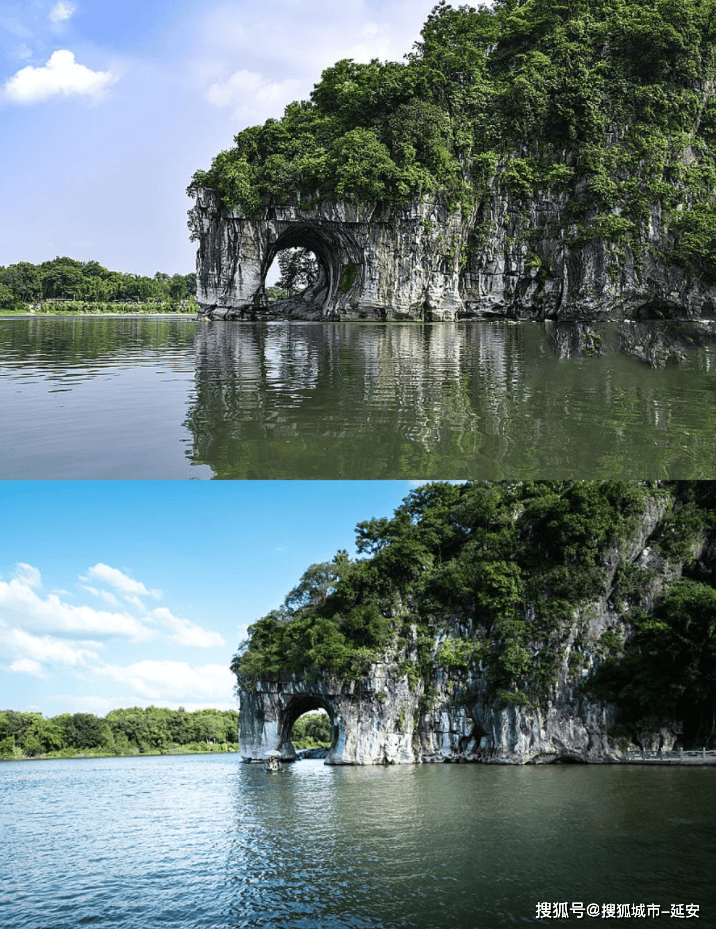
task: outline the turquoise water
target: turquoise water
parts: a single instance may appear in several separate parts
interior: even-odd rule
[[[0,319],[0,478],[55,479],[66,478],[392,479],[567,478],[716,478],[716,345],[689,348],[682,361],[655,370],[614,348],[605,330],[606,355],[560,358],[553,329],[537,323],[317,324],[200,323],[185,319]]]
[[[0,862],[0,926],[30,929],[71,929],[91,925],[138,929],[147,927],[313,929],[384,927],[483,929],[536,924],[536,903],[660,905],[661,924],[679,925],[669,916],[671,905],[699,905],[699,926],[716,925],[716,842],[716,770],[598,766],[499,767],[454,765],[332,769],[317,761],[298,762],[275,776],[225,755],[8,763],[0,765],[0,819],[4,847]],[[635,926],[640,922],[600,917],[569,921],[570,925]]]

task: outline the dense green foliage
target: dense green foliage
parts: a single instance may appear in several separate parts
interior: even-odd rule
[[[331,742],[331,730],[330,719],[326,713],[310,712],[298,718],[294,724],[291,735],[291,741],[295,748],[306,749],[329,746]]]
[[[289,104],[283,117],[240,131],[233,148],[217,155],[208,171],[196,171],[189,188],[214,187],[225,204],[256,216],[270,199],[311,201],[337,198],[397,203],[436,193],[468,211],[482,200],[489,180],[520,201],[548,188],[568,194],[562,224],[576,246],[601,237],[619,245],[635,245],[643,237],[654,205],[659,206],[676,238],[670,258],[716,283],[716,207],[712,198],[716,173],[716,103],[708,90],[716,75],[716,0],[497,0],[491,8],[453,7],[441,0],[423,27],[421,40],[402,63],[340,61],[324,71],[309,100]]]
[[[604,664],[592,685],[596,693],[618,701],[623,721],[630,724],[632,730],[649,729],[676,719],[685,722],[684,739],[688,745],[710,745],[716,733],[716,591],[713,587],[687,579],[679,580],[650,615],[636,610],[632,616],[635,635],[623,659],[613,658]]]
[[[228,745],[235,745],[238,740],[238,711],[202,710],[191,712],[161,708],[153,707],[113,710],[103,719],[89,713],[64,714],[47,719],[40,713],[24,713],[8,710],[0,711],[0,756],[16,758],[46,756],[71,757],[78,754],[142,754],[150,752],[226,750]]]
[[[495,692],[521,693],[525,700],[537,700],[549,692],[565,621],[571,621],[573,609],[600,593],[605,577],[603,553],[631,528],[642,512],[643,486],[624,483],[582,483],[540,482],[519,484],[428,484],[412,492],[392,517],[361,522],[357,528],[357,551],[370,557],[351,562],[343,551],[329,565],[312,565],[282,607],[251,626],[249,644],[235,658],[233,668],[246,685],[264,672],[322,670],[346,677],[359,678],[375,658],[394,645],[406,656],[405,670],[414,681],[430,676],[436,636],[451,631],[456,618],[473,629],[465,641],[444,643],[439,658],[446,667],[459,670],[481,661]]]
[[[692,702],[703,720],[713,721],[716,699],[712,646],[716,647],[716,595],[712,578],[688,572],[697,543],[716,526],[716,488],[708,483],[565,482],[427,484],[412,492],[390,518],[373,518],[357,525],[357,549],[364,557],[351,562],[343,550],[329,563],[311,566],[281,607],[255,623],[231,664],[241,686],[250,689],[261,675],[288,671],[308,677],[328,673],[344,679],[360,679],[376,659],[393,660],[412,686],[421,686],[428,706],[436,665],[447,669],[456,683],[484,675],[492,698],[507,703],[542,704],[552,696],[566,641],[570,639],[569,670],[577,686],[589,655],[602,662],[600,694],[621,704],[625,722],[635,725],[644,715],[678,714]],[[666,512],[648,544],[672,565],[686,568],[688,578],[674,585],[653,613],[646,614],[638,605],[654,573],[624,560],[613,574],[615,553],[641,528],[647,500],[666,500]],[[595,643],[586,634],[591,604],[609,596],[635,631],[627,663],[621,664],[622,640],[610,629]]]
[[[267,289],[267,295],[269,299],[277,299],[290,297],[304,290],[315,283],[318,278],[318,263],[312,252],[303,248],[297,249],[284,249],[278,253],[277,259],[281,273],[279,278],[273,286]]]
[[[76,304],[128,304],[145,303],[178,304],[194,296],[196,289],[196,273],[170,276],[158,271],[153,278],[107,270],[96,261],[80,262],[64,256],[36,265],[24,262],[0,268],[0,312],[23,309],[30,305],[50,302],[58,309],[62,308],[61,303],[68,300]]]
[[[654,571],[635,564],[621,564],[614,585],[615,600],[620,601],[633,632],[623,648],[620,642],[605,643],[607,657],[589,683],[589,689],[598,696],[615,701],[620,706],[621,724],[633,735],[641,729],[653,729],[676,720],[684,723],[683,742],[694,747],[713,743],[716,732],[716,592],[712,568],[696,557],[699,542],[712,533],[716,524],[716,487],[713,482],[683,483],[677,486],[678,495],[673,508],[660,523],[650,541],[673,567],[681,568],[682,576],[671,585],[650,612],[644,608],[644,593],[654,581]]]

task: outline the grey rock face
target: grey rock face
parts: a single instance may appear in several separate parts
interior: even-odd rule
[[[429,709],[425,707],[423,683],[414,688],[389,665],[375,665],[368,677],[358,682],[347,682],[323,677],[310,684],[291,675],[262,678],[255,691],[241,693],[239,747],[244,761],[259,761],[267,750],[278,749],[288,761],[297,757],[289,736],[294,720],[304,712],[321,708],[327,710],[333,726],[333,741],[325,763],[337,765],[348,764],[365,765],[443,762],[538,763],[561,761],[602,762],[618,757],[607,738],[607,726],[613,721],[610,708],[573,699],[570,690],[562,691],[559,700],[546,711],[516,706],[501,707],[486,701],[484,682],[480,678],[467,681],[468,701],[453,699],[455,682],[439,671],[433,686]]]
[[[319,263],[319,281],[301,298],[282,302],[273,312],[292,319],[383,319],[388,318],[453,319],[465,308],[459,293],[459,258],[469,230],[459,214],[449,214],[443,206],[431,201],[380,214],[374,205],[356,207],[340,202],[307,207],[297,204],[271,206],[263,219],[246,219],[219,206],[212,190],[202,190],[190,215],[191,234],[198,242],[198,298],[203,314],[216,318],[240,318],[269,315],[264,283],[267,271],[280,249],[302,247],[313,251]]]
[[[272,204],[259,219],[248,219],[221,206],[212,190],[201,190],[189,215],[192,238],[198,242],[197,267],[200,314],[212,318],[280,318],[361,320],[486,318],[579,320],[665,318],[716,319],[716,292],[658,257],[672,248],[660,214],[655,210],[644,232],[639,253],[599,240],[583,245],[574,244],[575,229],[562,229],[567,196],[545,192],[534,200],[522,201],[501,194],[496,187],[473,213],[449,212],[442,201],[425,199],[405,207],[380,208],[375,204],[356,206],[343,202]],[[278,251],[292,246],[312,249],[319,262],[319,281],[299,298],[267,304],[265,276]]]

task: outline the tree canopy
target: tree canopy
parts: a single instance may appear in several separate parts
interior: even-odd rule
[[[226,205],[255,216],[271,201],[343,199],[403,203],[425,195],[437,195],[468,212],[484,197],[488,181],[518,200],[549,188],[569,194],[563,220],[578,245],[594,237],[632,243],[644,235],[653,207],[660,207],[675,238],[672,259],[716,283],[716,208],[712,197],[716,179],[716,104],[709,90],[716,75],[716,0],[498,0],[490,7],[453,6],[443,0],[430,13],[418,41],[402,62],[341,60],[324,71],[307,100],[288,104],[282,117],[238,132],[232,148],[217,155],[209,169],[195,172],[188,191],[213,187]]]
[[[11,710],[0,711],[0,756],[29,757],[51,754],[70,756],[80,753],[127,754],[179,750],[207,750],[212,746],[238,743],[238,714],[236,710],[224,711],[210,709],[187,712],[183,709],[173,710],[153,706],[113,710],[103,718],[90,713],[63,714],[47,719],[41,713],[24,713]]]

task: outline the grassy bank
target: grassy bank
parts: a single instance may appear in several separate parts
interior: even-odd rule
[[[149,756],[239,753],[239,744],[223,743],[191,743],[193,744],[171,746],[161,749],[151,749],[144,751],[137,749],[123,752],[86,749],[82,751],[67,748],[34,755],[26,755],[19,748],[10,754],[0,754],[0,762],[7,761],[28,761],[62,759],[75,759]]]
[[[89,315],[101,316],[112,315],[174,315],[195,316],[200,306],[193,297],[182,301],[112,302],[97,302],[77,300],[50,300],[32,304],[22,304],[12,309],[1,309],[0,316],[44,316]]]

